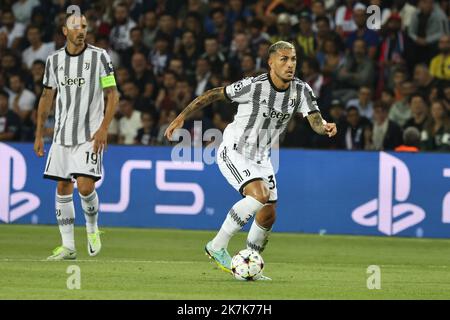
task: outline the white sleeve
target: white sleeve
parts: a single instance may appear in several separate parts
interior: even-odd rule
[[[246,78],[241,80],[240,80],[229,85],[225,87],[224,93],[225,95],[230,101],[240,103],[245,103],[249,101],[251,97],[252,85],[253,84],[252,79],[254,78]]]
[[[305,83],[305,85],[302,91],[301,96],[299,112],[300,113],[305,117],[312,113],[316,112],[320,112],[320,110],[317,104],[317,99],[313,92],[313,91],[309,85]]]
[[[55,79],[54,72],[50,57],[48,57],[46,61],[45,69],[44,73],[43,82],[44,87],[49,88],[53,88],[54,90],[57,86]]]

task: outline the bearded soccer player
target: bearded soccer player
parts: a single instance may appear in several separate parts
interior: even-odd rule
[[[56,199],[56,214],[63,245],[56,248],[47,260],[69,260],[76,259],[76,251],[74,237],[74,226],[75,214],[73,201],[74,179],[76,180],[86,221],[89,256],[95,256],[101,251],[101,241],[97,223],[99,202],[94,183],[101,178],[102,170],[103,151],[107,144],[107,131],[114,114],[118,100],[113,68],[110,58],[106,51],[85,43],[87,28],[86,17],[74,14],[68,16],[62,30],[66,38],[66,46],[55,52],[47,58],[43,82],[44,88],[39,102],[36,135],[34,146],[35,153],[40,157],[44,156],[43,130],[56,92],[55,123],[53,142],[49,151],[43,178],[57,180]],[[107,99],[106,111],[104,104],[104,95]]]
[[[218,150],[218,163],[221,173],[233,187],[242,194],[243,199],[233,205],[215,238],[206,245],[205,251],[224,271],[231,272],[231,257],[226,249],[230,240],[254,215],[255,218],[248,234],[247,248],[263,252],[276,217],[277,187],[275,175],[269,156],[271,147],[286,128],[291,117],[298,112],[305,116],[316,133],[333,137],[337,132],[336,125],[323,120],[311,88],[308,84],[294,76],[297,60],[294,46],[288,42],[280,41],[273,44],[269,49],[269,72],[256,77],[246,78],[225,87],[220,87],[209,90],[190,103],[167,128],[165,135],[170,140],[175,130],[182,127],[185,119],[198,110],[218,100],[226,100],[239,103],[238,110],[233,122],[226,127],[221,145]],[[260,137],[269,136],[265,141]],[[260,279],[271,280],[265,276]]]

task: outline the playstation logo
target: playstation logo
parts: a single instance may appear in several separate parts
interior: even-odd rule
[[[379,177],[379,198],[370,201],[354,210],[352,214],[352,219],[358,224],[371,227],[378,226],[378,230],[382,233],[388,235],[394,235],[400,232],[420,223],[426,216],[425,211],[420,207],[411,203],[406,203],[410,193],[411,185],[410,173],[405,163],[399,159],[382,151],[380,154]],[[394,201],[399,202],[395,205]]]
[[[0,143],[0,154],[2,155],[0,158],[0,221],[7,223],[12,222],[36,210],[40,205],[40,201],[37,196],[29,192],[21,191],[25,186],[27,174],[27,168],[25,160],[22,154],[7,144]]]

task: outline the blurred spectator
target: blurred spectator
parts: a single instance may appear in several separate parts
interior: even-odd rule
[[[143,35],[142,30],[138,27],[133,27],[130,31],[130,38],[132,45],[128,48],[122,51],[121,56],[121,61],[128,69],[131,65],[131,60],[134,53],[141,53],[146,57],[148,56],[149,52],[149,48],[146,47],[143,42]]]
[[[136,26],[136,22],[132,20],[129,16],[129,11],[127,5],[124,3],[120,3],[114,7],[114,20],[112,25],[114,26],[111,31],[110,38],[111,43],[113,48],[118,51],[124,50],[130,47],[132,44],[130,37],[130,30]]]
[[[139,89],[135,83],[131,81],[126,81],[122,86],[122,92],[124,96],[130,99],[134,107],[134,109],[143,112],[156,112],[156,108],[151,99],[143,96],[139,94]]]
[[[213,24],[211,30],[207,33],[211,36],[215,36],[218,40],[221,46],[225,48],[229,46],[231,41],[232,34],[231,30],[229,26],[226,22],[225,11],[221,8],[217,8],[210,11],[210,16],[212,20]]]
[[[184,108],[194,99],[193,88],[189,81],[185,78],[181,78],[176,82],[176,86],[174,99],[176,104],[176,110],[179,112]]]
[[[414,45],[413,49],[414,55],[411,56],[410,66],[419,63],[428,63],[437,52],[437,43],[444,33],[449,33],[449,29],[447,17],[446,17],[436,4],[436,7],[433,0],[418,0],[418,10],[413,14],[408,30],[409,37],[414,41]]]
[[[215,73],[220,73],[226,60],[225,55],[220,51],[219,44],[216,38],[212,37],[207,37],[204,41],[204,47],[205,51],[201,56],[201,58],[206,59],[208,60],[211,67],[212,72]]]
[[[367,50],[364,40],[358,39],[354,41],[352,54],[347,55],[345,62],[339,69],[337,79],[339,82],[339,92],[336,92],[336,96],[342,95],[343,101],[347,101],[351,98],[355,96],[355,92],[361,85],[372,86],[375,73],[373,62],[367,55]]]
[[[141,112],[142,127],[137,131],[137,135],[135,139],[135,144],[142,145],[155,145],[158,134],[158,130],[156,126],[156,122],[152,114],[147,112],[143,112],[142,114]]]
[[[7,47],[13,49],[18,49],[23,37],[24,37],[25,31],[26,28],[24,24],[17,22],[14,15],[12,11],[7,9],[2,11],[2,26],[0,29],[0,34],[4,33],[7,37]]]
[[[122,65],[121,60],[119,53],[114,50],[110,45],[110,44],[109,40],[107,36],[98,36],[96,40],[96,46],[105,50],[106,50],[111,59],[111,61],[116,69],[120,67]],[[130,65],[127,66],[128,70],[131,66],[131,62],[130,61]]]
[[[241,78],[252,77],[256,76],[255,61],[252,55],[250,54],[246,54],[242,57],[241,62],[241,66],[242,74]]]
[[[450,118],[442,102],[436,101],[431,104],[431,115],[427,123],[426,123],[424,131],[422,133],[422,144],[425,150],[434,151],[450,151]]]
[[[310,14],[307,12],[301,12],[299,19],[299,31],[296,40],[299,46],[302,50],[302,54],[307,57],[311,57],[315,56],[317,47],[317,43],[312,27],[312,22]]]
[[[141,53],[134,53],[132,57],[131,66],[132,64],[132,70],[131,77],[132,81],[136,83],[138,87],[140,92],[144,97],[149,98],[153,97],[155,94],[156,81],[151,71],[149,70],[145,56]]]
[[[168,70],[172,71],[175,73],[177,77],[182,77],[185,75],[185,71],[183,65],[183,61],[180,59],[182,58],[174,57],[170,60],[168,67]]]
[[[403,134],[403,138],[404,144],[395,148],[396,153],[397,152],[419,152],[420,142],[421,144],[421,135],[418,129],[414,127],[409,127],[404,130]]]
[[[170,39],[166,35],[160,34],[155,38],[155,45],[153,49],[150,53],[149,58],[153,68],[153,72],[155,76],[161,76],[165,69],[168,63],[171,58],[172,54],[169,49],[170,43]]]
[[[164,137],[164,134],[167,128],[172,121],[176,118],[178,114],[175,110],[163,110],[161,113],[159,130],[157,138],[157,144],[162,145],[169,145],[172,143]]]
[[[55,51],[55,46],[54,42],[43,43],[41,39],[41,32],[37,26],[29,26],[26,33],[30,46],[23,51],[22,56],[23,62],[30,68],[35,60],[40,60],[45,61],[49,55]]]
[[[425,98],[419,94],[414,94],[410,96],[409,101],[411,112],[412,117],[406,122],[404,126],[405,128],[410,127],[416,127],[420,131],[422,131],[428,118],[428,108],[426,104]]]
[[[42,82],[45,70],[45,62],[41,60],[35,60],[32,66],[30,71],[32,76],[31,81],[27,86],[30,90],[32,90],[36,97],[40,97],[40,96],[42,92]]]
[[[273,43],[283,40],[281,41],[293,42],[295,39],[294,33],[292,29],[291,20],[291,16],[287,13],[280,13],[277,18],[277,22],[276,26],[277,30],[276,34],[271,36],[270,41]]]
[[[131,100],[127,98],[121,98],[119,105],[119,109],[122,116],[119,121],[118,132],[118,143],[123,144],[130,145],[135,143],[135,139],[137,135],[139,129],[142,128],[141,116],[141,112],[134,110],[133,105]]]
[[[417,8],[413,5],[412,5],[406,0],[394,0],[393,6],[393,10],[399,12],[400,16],[402,20],[403,24],[402,28],[405,29],[409,28],[412,19],[416,12]]]
[[[20,75],[15,74],[10,77],[9,82],[10,86],[9,95],[9,108],[12,110],[20,117],[21,121],[27,121],[35,105],[36,97],[31,91],[25,88],[24,83]]]
[[[395,102],[395,97],[394,93],[391,89],[387,88],[385,88],[382,92],[381,94],[380,101],[391,108]]]
[[[176,99],[176,88],[177,78],[176,74],[172,71],[169,70],[164,73],[162,86],[159,91],[158,95],[155,102],[157,110],[161,111],[162,110],[177,110]]]
[[[259,19],[253,19],[251,23],[250,24],[250,35],[251,47],[252,53],[256,53],[258,50],[259,46],[261,43],[269,41],[270,37],[267,33],[263,31],[264,26],[264,22]]]
[[[245,21],[251,20],[250,19],[252,15],[251,11],[246,7],[243,4],[243,0],[230,0],[229,3],[229,9],[227,12],[227,22],[231,25],[233,25],[238,19],[242,19]]]
[[[429,69],[431,76],[437,79],[442,80],[450,80],[450,35],[443,35],[439,41],[439,46],[440,54],[436,55],[432,60]]]
[[[387,80],[392,77],[392,74],[397,66],[405,63],[405,55],[408,45],[408,38],[401,29],[401,17],[396,13],[391,14],[383,31],[384,35],[381,43],[378,61],[379,71],[379,78],[377,87],[379,91],[383,89]]]
[[[337,72],[344,63],[346,61],[343,54],[340,51],[339,46],[339,42],[336,38],[330,37],[324,38],[323,48],[323,52],[318,52],[317,56],[323,75],[333,78],[333,81],[337,76]]]
[[[357,29],[357,27],[353,18],[355,0],[345,0],[345,4],[338,7],[336,11],[335,18],[336,31],[344,38]],[[364,6],[358,3],[358,7]]]
[[[328,14],[325,6],[325,2],[322,0],[313,0],[312,3],[311,9],[312,13],[311,20],[314,22],[312,26],[312,30],[317,33],[321,32],[320,31],[320,27],[318,25],[319,22],[325,22],[330,30],[334,29],[334,22],[332,16]]]
[[[340,148],[348,150],[364,150],[366,142],[364,138],[365,131],[367,130],[370,125],[370,121],[366,118],[360,116],[358,108],[351,105],[347,110],[346,115],[346,121],[341,129],[340,136]]]
[[[430,74],[427,65],[423,64],[417,64],[414,70],[414,81],[417,87],[416,91],[421,94],[425,97],[429,97],[432,88],[436,86],[436,82]]]
[[[354,106],[358,108],[360,115],[367,118],[368,119],[372,119],[373,115],[373,111],[372,92],[371,88],[367,86],[361,86],[359,89],[358,94],[358,98],[349,100],[347,103],[347,108],[351,106]]]
[[[142,31],[143,29],[143,41],[144,45],[148,48],[152,48],[154,45],[154,41],[156,37],[158,30],[157,16],[155,12],[151,11],[149,11],[144,14],[143,21],[143,26]]]
[[[352,50],[355,40],[359,39],[363,40],[366,45],[368,55],[371,59],[375,58],[377,52],[377,48],[379,43],[379,37],[377,33],[367,27],[366,6],[360,3],[354,6],[353,16],[357,29],[349,34],[347,38],[346,45],[348,51]]]
[[[196,78],[197,84],[195,91],[195,96],[199,96],[204,92],[209,89],[211,89],[211,86],[209,81],[211,76],[210,66],[208,60],[201,58],[197,60],[196,74]]]
[[[258,73],[266,72],[269,70],[268,61],[268,51],[271,44],[269,41],[264,41],[259,44],[258,50],[256,55],[255,64],[255,69],[256,69]]]
[[[399,126],[403,127],[407,121],[411,118],[410,97],[415,91],[415,85],[410,81],[406,81],[402,83],[401,88],[402,100],[395,102],[391,107],[389,114],[389,119],[397,123]]]
[[[316,97],[320,97],[322,92],[322,87],[324,84],[324,78],[322,74],[320,74],[320,69],[319,64],[315,58],[307,58],[303,60],[302,67],[302,72],[303,80],[309,84],[313,91]]]
[[[373,118],[372,145],[367,149],[378,150],[393,150],[402,144],[402,131],[400,127],[393,121],[389,120],[388,115],[388,107],[379,102],[374,105]]]
[[[318,51],[323,51],[324,49],[324,43],[326,39],[330,39],[334,40],[338,49],[341,47],[340,41],[340,37],[331,27],[331,20],[325,16],[318,16],[315,20],[315,25],[317,29],[316,33],[316,37],[317,47]],[[314,1],[317,2],[321,2],[319,1]]]
[[[183,61],[183,65],[185,72],[188,76],[192,76],[195,72],[196,66],[196,62],[200,55],[197,40],[193,32],[189,31],[185,31],[182,36],[181,41],[181,46],[178,55],[181,59]]]
[[[38,0],[19,0],[14,3],[12,7],[12,10],[16,19],[19,23],[28,24],[30,21],[33,9],[38,6],[40,4]]]
[[[9,96],[7,92],[1,90],[0,93],[0,141],[16,141],[19,139],[21,123],[19,116],[13,111],[8,108],[8,102]]]

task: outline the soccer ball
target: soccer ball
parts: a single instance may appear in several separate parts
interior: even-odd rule
[[[258,280],[261,276],[264,268],[264,263],[263,259],[259,253],[253,250],[249,249],[244,249],[237,253],[232,259],[231,266],[232,272],[235,278],[239,280],[246,281]]]

